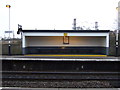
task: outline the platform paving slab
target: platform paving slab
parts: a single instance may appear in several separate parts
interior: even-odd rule
[[[2,56],[4,57],[0,58],[0,60],[35,60],[48,61],[120,61],[120,58],[116,57],[27,57],[23,56],[25,57],[21,56],[22,57],[18,56]]]

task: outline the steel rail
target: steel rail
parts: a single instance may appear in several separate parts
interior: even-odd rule
[[[88,71],[84,72],[80,71],[82,72],[78,71],[80,72],[65,72],[51,71],[3,71],[0,73],[5,74],[13,73],[14,75],[14,73],[19,74],[120,74],[120,72],[94,72],[96,71],[92,72]]]
[[[20,72],[16,71],[12,72],[8,71],[10,72],[5,72],[5,71],[1,74],[3,74],[2,77],[3,81],[5,79],[10,80],[8,79],[17,80],[120,80],[120,75],[119,75],[120,73],[118,72],[24,72],[26,71],[22,72],[22,71]]]

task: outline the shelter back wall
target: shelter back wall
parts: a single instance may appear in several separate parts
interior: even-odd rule
[[[64,45],[71,46],[100,46],[105,47],[106,43],[105,40],[107,39],[104,37],[89,37],[91,36],[86,37],[82,36],[83,37],[73,36],[69,36],[69,44],[63,44],[63,36],[56,36],[58,37],[54,36],[39,36],[41,37],[36,36],[32,37],[30,36],[26,36],[26,47],[33,46],[66,46]]]

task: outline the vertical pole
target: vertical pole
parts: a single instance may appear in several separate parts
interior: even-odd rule
[[[109,55],[109,35],[107,35],[106,38],[106,55]]]
[[[76,19],[74,19],[73,26],[73,30],[76,30]]]
[[[118,34],[120,29],[120,8],[119,10],[120,6],[120,2],[118,2],[118,7],[116,8],[117,10],[117,14],[118,26],[117,24],[118,27],[115,33],[116,39],[115,37],[116,41],[115,39],[116,43],[115,48],[116,48],[116,52],[115,56],[118,57],[118,45],[119,47],[118,40],[119,42],[118,38]]]
[[[9,9],[9,39],[10,37],[10,7]]]
[[[114,56],[118,57],[118,30],[116,30],[116,55]]]
[[[11,47],[10,34],[10,5],[9,7],[9,44],[8,51],[8,55],[11,55]]]
[[[98,30],[98,22],[95,22],[95,30]]]
[[[25,48],[26,41],[25,43],[26,40],[24,34],[22,37],[22,48],[23,48],[22,52],[23,50],[22,54],[26,54],[26,46]]]
[[[118,56],[120,56],[120,31],[118,29]]]
[[[119,56],[119,49],[118,51],[119,47],[119,43],[120,45],[119,40],[119,36],[120,30],[119,32],[120,28],[120,0],[118,3],[118,9],[117,7],[118,15],[117,13],[118,17],[117,16],[118,20],[118,27],[116,35],[116,56]]]

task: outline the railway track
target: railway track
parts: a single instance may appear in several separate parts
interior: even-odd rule
[[[82,81],[82,83],[87,83],[89,82],[89,85],[91,81],[91,83],[97,83],[99,82],[100,85],[104,82],[104,83],[103,87],[107,87],[107,86],[104,85],[108,85],[108,84],[105,83],[110,83],[109,86],[108,87],[116,87],[120,87],[120,72],[41,72],[33,71],[35,72],[29,71],[3,71],[2,74],[3,85],[8,84],[9,87],[10,84],[7,83],[9,83],[15,82],[13,84],[13,86],[16,82],[16,85],[21,82],[26,81],[30,84],[30,81],[31,82],[35,81],[34,84],[36,81],[36,85],[42,81],[44,81],[41,83],[49,82],[46,86],[51,82],[55,83],[53,82],[64,82],[66,85],[66,81],[74,83],[78,82],[77,83]],[[96,84],[92,87],[96,87],[96,85],[98,85],[99,86],[98,84]],[[39,87],[44,87],[44,85],[40,84],[43,85]],[[83,85],[77,85],[80,87]],[[53,85],[52,87],[57,87]],[[33,87],[34,85],[31,84]],[[87,85],[90,87],[92,86]],[[26,87],[28,85],[27,83]],[[94,85],[95,84],[91,84],[92,85]],[[61,85],[60,87],[62,87]],[[102,87],[101,85],[100,87]],[[59,84],[58,85],[59,87]]]
[[[19,71],[21,72],[15,71],[5,71],[3,72],[2,73],[2,79],[17,79],[24,80],[22,79],[27,80],[61,80],[59,79],[64,80],[120,80],[120,72],[39,72],[35,71],[37,72],[25,71]]]

